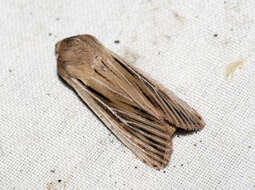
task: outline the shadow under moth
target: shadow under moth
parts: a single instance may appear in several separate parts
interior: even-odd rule
[[[122,143],[126,145],[139,159],[152,168],[159,170],[166,167],[169,161],[172,150],[172,137],[177,128],[192,131],[198,130],[204,127],[205,123],[200,115],[172,92],[166,89],[157,82],[151,79],[142,72],[105,47],[94,37],[90,35],[79,35],[64,39],[56,44],[57,68],[58,73],[76,92],[80,97],[102,121]]]

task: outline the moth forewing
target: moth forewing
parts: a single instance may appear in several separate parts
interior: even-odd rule
[[[107,112],[107,105],[102,106],[94,96],[83,84],[76,79],[70,78],[72,79],[67,79],[68,83],[73,87],[78,94],[94,112],[115,135],[116,137],[132,151],[133,151],[136,156],[149,166],[154,168],[158,170],[164,168],[167,164],[169,160],[169,156],[171,152],[171,137],[175,130],[172,126],[166,129],[170,132],[161,135],[168,139],[164,142],[165,146],[159,148],[157,144],[154,145],[154,147],[149,144],[152,144],[137,131],[135,135],[131,133],[127,130],[119,123],[117,119]],[[164,149],[165,153],[162,154],[162,151],[157,149]]]
[[[200,115],[171,92],[165,89],[159,84],[148,77],[143,73],[106,48],[97,40],[93,36],[87,35],[80,35],[65,39],[57,43],[56,48],[58,70],[58,74],[74,89],[81,98],[103,122],[117,137],[121,141],[140,159],[149,166],[159,170],[165,167],[169,161],[172,148],[171,138],[178,127],[188,130],[197,130],[202,128],[205,124]]]
[[[205,123],[202,118],[197,112],[197,111],[192,108],[185,102],[179,98],[171,91],[165,88],[158,82],[152,79],[139,69],[134,67],[134,66],[125,61],[120,57],[116,54],[110,51],[113,56],[125,65],[125,67],[129,69],[130,72],[134,74],[134,76],[137,76],[139,80],[138,79],[139,83],[147,84],[147,88],[142,92],[145,93],[144,91],[151,91],[150,93],[153,97],[151,98],[158,102],[157,103],[165,114],[164,115],[170,123],[173,123],[175,127],[180,128],[182,128],[186,130],[198,130],[204,127]]]

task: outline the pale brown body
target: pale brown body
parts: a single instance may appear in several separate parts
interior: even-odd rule
[[[204,127],[205,123],[199,114],[171,92],[163,88],[161,85],[150,79],[143,73],[126,62],[117,55],[104,47],[100,42],[90,35],[79,35],[62,40],[56,44],[57,65],[58,73],[78,94],[82,99],[104,123],[116,136],[146,164],[158,170],[165,167],[169,161],[172,148],[171,138],[177,127],[187,130],[198,130]]]

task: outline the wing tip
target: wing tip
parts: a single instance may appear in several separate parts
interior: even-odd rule
[[[146,165],[158,171],[162,170],[162,169],[166,168],[166,167],[168,164],[170,160],[170,156],[169,159],[165,160],[164,160],[160,163],[148,163],[143,161]]]
[[[198,120],[197,125],[195,125],[193,130],[200,130],[205,127],[206,124],[203,118],[198,114],[197,113]]]

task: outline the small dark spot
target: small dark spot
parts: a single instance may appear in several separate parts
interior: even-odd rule
[[[111,144],[112,143],[115,141],[111,140]]]
[[[177,134],[178,139],[179,137],[181,136]]]
[[[61,183],[62,180],[60,179],[59,178],[58,183]]]
[[[166,173],[166,171],[163,171],[163,173]]]
[[[202,140],[198,141],[201,143],[202,143]]]
[[[228,1],[224,1],[224,4],[228,3],[226,2]]]
[[[251,148],[251,146],[248,146],[248,148]]]
[[[153,167],[157,167],[158,166],[154,164]]]
[[[198,145],[196,143],[192,145],[196,147]]]
[[[184,164],[181,164],[181,168],[183,165]]]
[[[137,166],[135,166],[135,169],[137,169]]]
[[[7,70],[11,73],[12,71],[12,69]]]
[[[121,42],[119,40],[115,40],[114,42],[115,44],[119,44]]]
[[[49,36],[52,36],[52,33],[48,33]]]
[[[218,37],[218,34],[215,34],[212,36],[217,37]]]
[[[158,52],[158,55],[162,54],[160,53],[162,52]]]
[[[46,93],[47,96],[50,96],[50,93]]]
[[[111,133],[109,133],[108,136],[111,136]]]
[[[115,186],[117,184],[116,180],[115,182]]]
[[[59,21],[61,19],[58,17],[57,16],[56,21]]]
[[[171,40],[171,36],[169,35],[164,35],[164,36],[167,40]]]
[[[174,12],[174,16],[177,18],[181,16],[176,12]]]
[[[175,168],[177,166],[174,165],[173,167]]]

